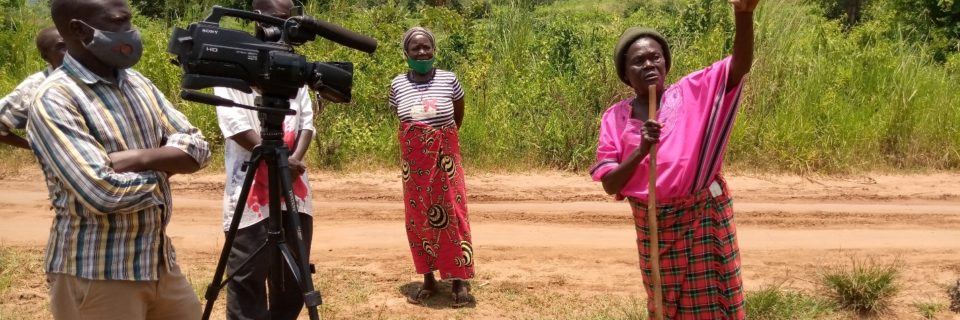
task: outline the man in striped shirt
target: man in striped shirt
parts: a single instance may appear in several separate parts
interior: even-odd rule
[[[42,59],[48,63],[47,68],[28,77],[15,88],[13,92],[0,99],[0,141],[24,149],[30,149],[27,141],[10,130],[15,129],[24,129],[27,121],[27,111],[36,90],[52,71],[61,65],[65,51],[65,44],[54,25],[43,29],[37,34],[36,45]]]
[[[131,25],[131,10],[125,0],[52,0],[51,14],[66,43],[68,53],[62,65],[40,87],[30,111],[27,129],[29,140],[44,173],[56,213],[49,238],[44,266],[50,291],[52,313],[55,319],[199,319],[201,310],[197,295],[180,271],[166,227],[171,220],[172,204],[169,175],[196,172],[209,162],[210,152],[200,132],[187,121],[148,79],[132,69],[143,52],[138,30]]]

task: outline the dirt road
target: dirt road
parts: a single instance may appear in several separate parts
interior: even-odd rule
[[[571,294],[588,300],[594,295],[619,295],[643,299],[639,284],[634,230],[627,204],[606,197],[599,186],[584,176],[551,172],[521,175],[468,175],[469,203],[478,273],[474,288],[479,302],[468,310],[452,311],[444,307],[442,298],[431,309],[405,305],[400,293],[416,285],[403,228],[399,175],[392,173],[344,174],[313,174],[315,229],[312,258],[324,275],[320,282],[330,306],[325,310],[329,318],[410,316],[432,318],[510,318],[526,309],[505,310],[494,301],[483,301],[483,287],[524,290],[542,294]],[[849,263],[852,258],[898,261],[904,266],[902,294],[897,298],[904,314],[909,313],[911,303],[924,301],[947,302],[942,286],[960,277],[960,174],[935,174],[919,176],[863,176],[852,178],[806,178],[791,176],[734,175],[728,178],[734,201],[745,284],[749,291],[775,284],[808,291],[816,289],[816,272],[830,266]],[[183,262],[200,282],[208,281],[223,238],[221,230],[222,177],[215,175],[175,177],[175,214],[169,232]],[[0,179],[0,242],[5,246],[41,248],[47,239],[52,216],[41,176],[37,175]],[[343,281],[354,283],[363,278],[358,290],[345,290]],[[42,303],[46,294],[40,292],[33,303]]]

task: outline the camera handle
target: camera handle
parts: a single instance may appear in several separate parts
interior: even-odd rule
[[[236,103],[234,101],[213,95],[203,93],[191,90],[182,90],[180,95],[182,99],[194,102],[216,106],[221,106],[234,107],[256,111],[267,114],[276,114],[285,116],[290,115],[296,115],[296,111],[286,108],[271,108],[257,107]]]
[[[294,38],[298,44],[314,40],[313,36],[317,35],[345,46],[368,53],[373,53],[378,45],[375,39],[355,32],[338,25],[306,16],[299,16],[289,19],[291,23],[287,20],[253,12],[214,5],[211,13],[203,22],[218,25],[223,17],[235,17],[287,29],[296,34]]]
[[[211,13],[203,22],[212,23],[219,25],[220,21],[223,17],[234,17],[259,22],[280,27],[284,25],[286,19],[282,19],[271,16],[248,11],[214,5]]]

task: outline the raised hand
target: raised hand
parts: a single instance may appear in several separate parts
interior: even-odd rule
[[[760,0],[729,0],[729,2],[733,7],[735,12],[753,12],[757,6]]]
[[[728,93],[732,90],[738,88],[745,75],[750,72],[753,63],[754,39],[754,10],[757,6],[760,0],[728,0],[734,9],[735,23],[736,32],[734,38],[734,43],[726,87]]]

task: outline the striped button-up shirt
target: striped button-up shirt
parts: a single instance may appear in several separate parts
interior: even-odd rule
[[[157,280],[159,266],[175,266],[175,254],[165,230],[170,220],[172,210],[171,191],[166,173],[157,171],[118,173],[112,169],[108,154],[126,150],[172,147],[182,150],[203,167],[211,160],[208,146],[201,134],[162,94],[147,78],[132,70],[119,70],[115,84],[104,80],[67,55],[62,66],[51,74],[38,90],[30,110],[27,131],[31,146],[45,175],[56,216],[52,225],[45,258],[45,272],[74,275],[80,278],[102,280]]]

